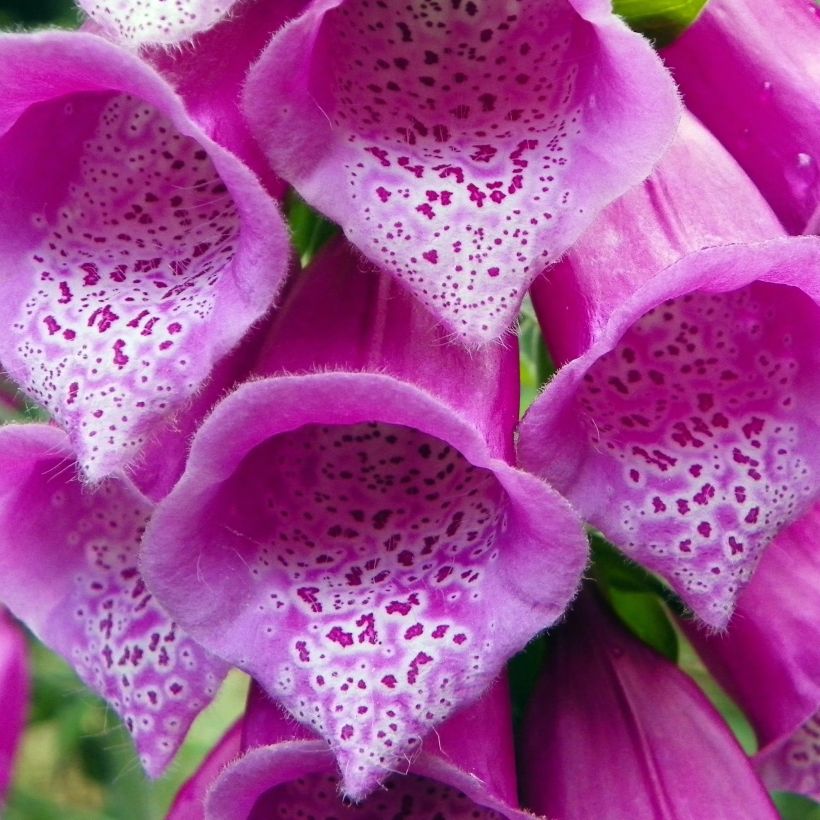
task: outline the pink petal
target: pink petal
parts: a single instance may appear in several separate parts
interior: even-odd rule
[[[175,44],[188,39],[200,32],[208,29],[228,14],[236,4],[237,0],[141,0],[77,0],[77,4],[105,31],[129,44],[138,46],[147,43]]]
[[[740,591],[748,582],[766,545],[784,528],[806,512],[817,496],[820,457],[818,352],[820,239],[808,237],[712,249],[689,255],[649,281],[616,312],[589,351],[563,368],[530,410],[521,427],[520,450],[523,464],[555,485],[589,521],[632,558],[665,577],[701,619],[714,627],[725,627]]]
[[[474,345],[498,338],[513,322],[526,289],[545,264],[558,258],[589,224],[600,209],[647,175],[673,136],[679,107],[672,81],[646,41],[628,29],[603,0],[526,0],[515,5],[471,2],[435,3],[418,14],[403,5],[352,0],[316,0],[302,16],[276,34],[249,76],[244,98],[246,115],[275,168],[306,200],[337,222],[364,253],[395,276],[459,336]]]
[[[815,4],[804,0],[710,0],[697,22],[674,44],[664,51],[664,59],[673,71],[687,104],[725,145],[759,187],[790,232],[801,233],[820,204],[820,15]]]
[[[0,357],[10,374],[67,429],[86,475],[94,481],[132,462],[149,434],[162,418],[187,402],[220,357],[227,353],[272,301],[285,274],[289,252],[286,234],[275,204],[244,165],[210,139],[192,121],[166,82],[144,63],[95,36],[77,33],[0,36],[0,73],[9,79],[0,91],[0,259],[7,274],[2,313],[8,331],[0,341]]]
[[[514,345],[493,348],[480,358],[446,342],[447,333],[388,278],[366,269],[342,246],[336,246],[308,273],[281,310],[265,359],[280,375],[242,385],[216,408],[195,438],[185,475],[159,509],[146,539],[143,569],[149,584],[176,619],[211,650],[247,671],[303,723],[310,725],[332,745],[344,775],[344,791],[356,799],[364,797],[454,709],[475,699],[497,675],[506,659],[559,616],[575,591],[586,557],[586,545],[575,515],[547,485],[502,460],[510,451],[516,414],[517,368]],[[307,323],[323,332],[309,336],[295,332]]]
[[[535,281],[530,293],[551,354],[560,365],[583,353],[603,330],[613,313],[640,287],[684,255],[707,247],[768,239],[786,236],[782,226],[753,183],[717,140],[685,109],[678,132],[665,156],[645,182],[609,205],[562,259]]]
[[[767,549],[754,577],[738,603],[737,614],[724,634],[713,635],[688,625],[687,634],[715,677],[741,707],[755,728],[761,747],[767,747],[790,735],[820,709],[820,614],[817,610],[817,590],[820,586],[820,552],[817,548],[820,506],[814,505],[799,521],[783,531]]]
[[[165,820],[203,820],[205,810],[204,805],[207,792],[213,782],[227,766],[240,756],[243,722],[240,720],[231,727],[214,747],[196,772],[180,789]]]
[[[626,632],[592,595],[580,599],[568,622],[550,641],[547,666],[524,725],[522,785],[525,802],[538,812],[564,820],[652,818],[656,820],[703,820],[710,817],[726,820],[775,820],[777,813],[749,761],[724,722],[694,683],[674,666]]]
[[[140,541],[152,507],[127,482],[111,479],[90,492],[75,480],[76,465],[63,432],[43,425],[19,425],[0,428],[0,598],[45,644],[67,658],[83,681],[111,704],[133,736],[142,763],[150,776],[158,776],[167,766],[199,711],[209,703],[227,669],[181,631],[156,603],[136,567]]]
[[[523,820],[531,816],[515,809],[516,802],[510,713],[507,687],[499,684],[475,705],[447,722],[413,760],[409,773],[393,775],[378,792],[356,806],[344,803],[339,792],[339,778],[333,769],[333,759],[326,746],[310,734],[298,729],[258,690],[252,692],[245,724],[253,737],[244,756],[222,773],[209,793],[207,817],[266,818],[285,816],[334,816],[342,810],[345,817],[373,820],[396,817],[441,817],[450,820]],[[491,747],[498,753],[495,758],[485,753]],[[476,746],[486,751],[483,756],[475,755]],[[505,774],[499,777],[499,767]]]
[[[273,196],[282,199],[287,191],[287,184],[273,173],[259,145],[251,134],[246,120],[239,110],[239,97],[250,65],[257,59],[273,33],[289,19],[301,12],[309,0],[252,0],[238,4],[229,16],[211,29],[196,36],[193,41],[171,49],[161,45],[143,49],[141,55],[159,70],[182,98],[190,114],[211,138],[237,155],[256,173]]]
[[[24,730],[28,708],[29,684],[26,645],[22,632],[11,620],[5,612],[0,612],[0,808],[12,779],[14,758]]]

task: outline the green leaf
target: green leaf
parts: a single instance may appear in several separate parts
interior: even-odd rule
[[[614,0],[613,5],[615,13],[621,16],[632,29],[651,39],[658,48],[668,45],[680,36],[697,18],[705,7],[708,0]]]
[[[782,820],[820,820],[820,804],[808,798],[796,794],[784,792],[774,792],[773,798]]]
[[[675,664],[678,656],[678,644],[677,635],[669,619],[666,609],[653,593],[624,591],[612,586],[608,591],[609,602],[615,612],[628,629],[642,641],[653,648]]]
[[[292,192],[289,196],[286,209],[288,222],[291,230],[291,239],[300,259],[301,267],[306,267],[312,260],[320,249],[338,230],[337,226],[320,215],[296,194]]]

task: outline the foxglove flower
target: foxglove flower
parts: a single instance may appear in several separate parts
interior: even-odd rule
[[[579,522],[566,503],[543,482],[510,466],[518,397],[516,344],[510,339],[479,357],[447,342],[447,331],[386,276],[365,267],[345,244],[328,249],[304,275],[278,313],[260,371],[275,375],[240,386],[214,410],[195,437],[185,474],[158,509],[146,538],[142,566],[149,586],[177,620],[210,650],[248,672],[303,723],[311,725],[331,746],[341,766],[344,792],[360,800],[421,743],[421,738],[458,706],[475,699],[498,674],[505,660],[561,614],[576,588],[588,552]]]
[[[231,13],[234,7],[241,5],[237,0],[77,0],[77,4],[94,20],[107,35],[131,45],[156,44],[172,45],[185,41],[197,34],[207,30]]]
[[[210,789],[204,806],[197,810],[191,801],[178,801],[168,820],[198,820],[202,818],[266,818],[282,816],[336,816],[341,811],[345,817],[375,820],[391,817],[439,817],[453,820],[524,820],[533,816],[515,808],[517,800],[509,698],[506,686],[498,683],[479,702],[445,722],[435,736],[431,735],[409,765],[409,772],[392,776],[381,789],[358,805],[343,802],[332,755],[316,734],[294,724],[259,688],[252,688],[243,728],[243,756],[223,770]],[[203,793],[214,776],[210,761],[186,787],[191,792]],[[223,744],[230,749],[236,742],[230,733]]]
[[[546,669],[531,704],[525,724],[522,782],[525,803],[537,811],[562,820],[656,818],[695,820],[711,817],[733,820],[775,820],[779,816],[750,762],[724,722],[690,678],[624,630],[591,594],[581,595],[568,621],[551,639]]]
[[[3,310],[5,332],[0,340],[0,359],[10,375],[66,429],[87,477],[94,481],[131,463],[159,420],[188,401],[212,368],[271,303],[287,268],[288,250],[284,228],[275,203],[252,174],[235,156],[214,142],[193,122],[168,84],[146,64],[96,36],[81,32],[0,36],[0,73],[6,79],[0,92],[0,258],[6,282]]]
[[[0,611],[0,809],[7,790],[11,782],[15,755],[23,733],[28,707],[29,688],[25,641],[21,632],[4,611]]]
[[[133,737],[143,765],[150,776],[159,776],[169,762],[195,716],[211,699],[227,668],[196,644],[159,607],[143,581],[136,565],[141,537],[151,512],[151,505],[125,480],[110,479],[91,491],[77,482],[73,454],[64,433],[55,427],[31,424],[0,428],[0,599],[48,646],[66,658],[84,682],[106,699],[120,716]]]
[[[670,78],[648,43],[612,14],[608,0],[528,0],[510,4],[479,0],[416,6],[360,0],[314,0],[305,13],[276,34],[249,76],[244,97],[246,115],[275,168],[309,202],[331,218],[370,259],[394,275],[459,336],[473,345],[500,337],[515,318],[529,282],[577,238],[603,206],[646,177],[674,134],[679,104]]]
[[[561,354],[590,348],[566,365],[533,405],[521,426],[520,451],[523,465],[553,483],[589,521],[632,558],[665,578],[703,621],[716,628],[725,628],[737,597],[750,578],[766,545],[778,532],[807,511],[820,490],[819,372],[820,322],[820,241],[814,236],[696,250],[717,241],[716,231],[726,228],[723,242],[781,232],[750,184],[719,146],[690,123],[652,180],[609,210],[571,253],[562,270],[552,270],[533,295],[545,314],[564,313],[561,326],[570,337]],[[585,287],[602,270],[612,270],[613,278]],[[726,207],[725,191],[732,195],[732,209]],[[635,292],[620,305],[621,293]],[[744,223],[730,230],[731,220]],[[736,185],[723,186],[734,175]]]
[[[686,104],[726,146],[765,195],[790,233],[802,233],[814,214],[815,224],[820,217],[820,13],[815,3],[804,0],[710,0],[698,21],[663,54],[684,94]]]
[[[817,549],[820,507],[815,506],[799,521],[780,534],[764,555],[758,570],[739,602],[736,616],[726,634],[711,635],[690,626],[687,631],[698,652],[717,679],[742,708],[756,730],[761,749],[758,759],[764,779],[771,789],[798,791],[820,800],[820,730],[817,719],[820,708],[820,615],[817,604],[817,590],[820,586],[820,554]]]

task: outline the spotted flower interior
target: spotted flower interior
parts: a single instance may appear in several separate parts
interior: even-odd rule
[[[738,593],[749,580],[764,548],[780,529],[804,513],[816,493],[820,454],[816,411],[820,397],[817,378],[820,307],[796,287],[758,282],[728,293],[697,292],[671,299],[646,313],[632,325],[615,346],[587,369],[567,411],[578,417],[578,434],[586,438],[584,470],[597,470],[607,477],[612,503],[595,511],[590,520],[627,553],[669,580],[701,618],[714,626],[725,626]]]
[[[505,531],[507,496],[492,472],[475,467],[445,442],[406,427],[374,423],[357,425],[309,426],[277,436],[253,450],[211,506],[220,519],[212,540],[226,549],[237,550],[248,572],[219,591],[225,606],[243,606],[239,619],[255,626],[254,654],[244,651],[239,665],[264,670],[262,678],[274,695],[301,721],[311,726],[337,750],[349,786],[360,779],[372,779],[418,745],[428,726],[442,720],[466,691],[480,692],[489,676],[488,659],[496,654],[496,619],[478,617],[492,602],[498,537]],[[213,550],[201,560],[202,571],[210,579],[209,564],[220,559]],[[259,652],[276,662],[253,658]]]
[[[136,455],[154,423],[193,392],[210,368],[201,353],[223,277],[231,273],[239,244],[240,220],[235,203],[206,151],[150,105],[126,94],[83,93],[33,105],[0,142],[4,174],[10,174],[13,194],[0,207],[0,222],[18,224],[14,276],[7,284],[7,307],[12,319],[5,362],[11,375],[75,437],[87,475],[95,479]],[[19,213],[30,214],[27,224],[20,226]]]
[[[238,0],[78,0],[77,4],[97,23],[104,29],[129,44],[138,45],[145,43],[173,44],[188,39],[194,35],[211,27],[230,11]]]
[[[193,719],[213,698],[227,668],[190,639],[165,613],[145,584],[137,566],[139,545],[152,509],[133,488],[112,478],[90,493],[76,480],[75,469],[61,433],[53,428],[31,425],[2,429],[2,488],[0,555],[0,595],[45,643],[64,656],[82,680],[111,705],[133,737],[143,766],[152,777],[162,773],[178,749]]]
[[[613,17],[601,25],[592,24],[569,0],[498,2],[488,0],[442,3],[420,0],[405,4],[373,3],[362,0],[324,0],[276,36],[250,76],[245,97],[247,114],[276,169],[308,199],[342,225],[349,238],[370,258],[400,278],[434,312],[470,344],[496,338],[513,322],[527,286],[548,262],[555,259],[607,201],[646,174],[636,168],[660,152],[673,133],[666,126],[674,119],[675,95],[655,57]],[[631,51],[630,70],[643,70],[644,92],[671,118],[655,132],[640,135],[640,149],[626,136],[609,142],[618,159],[593,158],[585,148],[599,131],[621,132],[620,119],[642,105],[617,71],[606,88],[598,85],[600,66],[618,49]],[[305,135],[297,151],[284,135],[296,127]],[[589,173],[597,174],[595,187],[588,184]]]
[[[296,817],[312,818],[333,817],[340,811],[347,817],[363,820],[379,820],[396,817],[438,817],[456,820],[504,820],[503,815],[491,809],[483,808],[455,788],[418,775],[410,774],[388,780],[379,791],[360,804],[353,804],[340,798],[338,777],[333,775],[313,774],[273,788],[257,801],[249,820],[283,820]]]

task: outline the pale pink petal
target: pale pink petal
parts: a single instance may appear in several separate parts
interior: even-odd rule
[[[496,339],[513,323],[528,285],[548,262],[557,259],[589,224],[600,209],[647,175],[673,136],[679,111],[673,83],[646,40],[631,32],[603,0],[526,0],[512,5],[484,0],[429,4],[421,11],[410,5],[359,0],[315,0],[303,15],[276,34],[249,76],[244,95],[244,110],[275,170],[309,202],[338,223],[365,255],[394,275],[459,336],[473,345]]]
[[[691,254],[656,276],[616,311],[589,351],[565,366],[531,408],[521,427],[520,452],[525,467],[545,477],[572,501],[580,513],[629,556],[666,579],[704,622],[720,629],[727,624],[738,595],[747,584],[765,548],[778,532],[806,513],[820,490],[820,361],[820,238],[807,237],[717,248]]]
[[[90,492],[77,481],[76,466],[64,434],[56,428],[39,425],[13,425],[0,429],[0,598],[46,645],[63,655],[89,687],[106,699],[122,719],[134,739],[143,766],[150,775],[157,776],[167,767],[195,716],[209,703],[226,671],[226,665],[210,656],[169,618],[148,591],[136,566],[141,538],[152,509],[128,482],[111,479]]]
[[[0,358],[10,375],[67,430],[88,478],[98,479],[131,462],[156,424],[191,398],[215,362],[230,350],[271,303],[286,272],[289,252],[286,234],[275,203],[241,161],[207,137],[191,119],[168,84],[146,64],[96,36],[78,33],[0,35],[0,72],[5,78],[0,94],[0,258],[6,284],[0,313],[7,331],[0,340]]]

